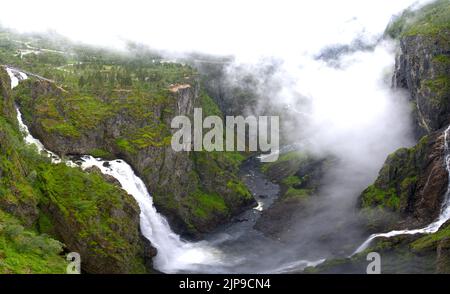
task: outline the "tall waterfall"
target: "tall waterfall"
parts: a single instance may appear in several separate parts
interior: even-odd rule
[[[154,259],[154,265],[156,269],[167,273],[176,272],[181,270],[194,269],[198,265],[206,264],[209,265],[218,265],[220,262],[220,251],[209,246],[204,242],[189,243],[181,240],[180,236],[174,233],[171,229],[166,219],[160,214],[156,210],[151,196],[142,180],[136,175],[130,166],[124,161],[120,159],[110,161],[106,161],[87,155],[82,157],[81,169],[85,169],[95,166],[99,168],[102,173],[112,176],[119,181],[123,189],[135,198],[139,205],[141,211],[140,216],[140,225],[142,233],[152,244],[157,250],[157,255]],[[23,121],[21,112],[16,107],[19,126],[24,135],[25,142],[36,146],[39,153],[43,153],[50,157],[53,163],[57,164],[64,161],[53,152],[46,149],[42,143],[31,135],[28,128]],[[26,74],[11,68],[5,68],[11,79],[11,89],[15,88],[20,81],[28,78]],[[64,160],[65,164],[76,168],[78,164],[70,160]]]
[[[410,230],[396,230],[385,233],[373,234],[361,245],[357,249],[353,254],[356,254],[363,251],[368,248],[368,247],[373,240],[379,237],[388,237],[386,238],[402,235],[427,234],[434,233],[438,231],[439,229],[446,221],[450,219],[450,146],[449,148],[450,125],[444,132],[444,164],[445,164],[449,179],[447,190],[443,200],[440,214],[438,218],[433,222],[427,226],[423,228]]]
[[[144,236],[151,241],[152,245],[159,251],[154,260],[154,264],[157,269],[168,273],[190,268],[196,264],[205,264],[212,265],[215,261],[219,263],[220,252],[208,246],[206,242],[189,243],[181,240],[179,235],[175,234],[171,229],[166,219],[160,214],[155,209],[152,198],[143,182],[126,162],[120,159],[118,160],[106,161],[88,156],[82,156],[82,168],[85,169],[93,166],[97,167],[105,174],[112,176],[119,181],[123,189],[135,198],[139,205],[141,211],[140,218],[140,224],[141,230]]]

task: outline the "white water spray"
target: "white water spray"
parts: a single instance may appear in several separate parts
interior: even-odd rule
[[[239,271],[239,266],[245,266],[246,262],[245,258],[233,256],[228,256],[217,247],[222,242],[218,239],[211,243],[207,241],[193,242],[186,242],[172,231],[166,219],[157,212],[153,204],[153,200],[144,183],[134,172],[130,165],[121,159],[106,161],[89,155],[81,156],[81,169],[86,169],[96,166],[102,173],[112,176],[117,179],[124,190],[133,196],[140,206],[140,226],[142,233],[152,244],[159,251],[153,261],[156,269],[166,273],[189,272],[210,272],[221,273]],[[24,123],[20,111],[16,107],[19,125],[27,144],[35,145],[39,153],[49,156],[54,164],[62,163],[78,169],[79,164],[70,160],[62,159],[54,153],[46,149],[42,143],[31,135],[28,128]],[[295,271],[308,266],[314,266],[324,261],[324,259],[313,262],[305,260],[291,261],[269,266],[269,270],[261,268],[257,271],[263,273],[279,273]],[[26,75],[14,69],[6,68],[10,76],[12,88],[16,87],[20,80],[27,79]],[[226,238],[222,241],[226,242]]]
[[[159,251],[154,260],[154,264],[156,268],[164,272],[170,273],[185,269],[190,269],[195,265],[220,263],[220,251],[216,250],[209,246],[204,242],[191,243],[182,241],[179,236],[172,231],[166,219],[160,214],[155,209],[152,198],[142,180],[136,176],[131,167],[125,162],[121,160],[104,161],[100,159],[96,159],[91,156],[83,156],[82,168],[85,169],[94,166],[98,168],[105,174],[112,176],[119,181],[123,189],[134,197],[138,203],[141,211],[140,220],[141,229],[144,236],[151,241],[152,245]]]
[[[443,200],[442,205],[441,211],[439,217],[433,222],[427,226],[423,228],[410,230],[396,230],[385,233],[373,234],[361,245],[360,245],[352,255],[359,253],[367,249],[373,240],[379,237],[384,237],[388,238],[400,235],[430,234],[437,232],[444,223],[450,219],[450,152],[449,147],[450,125],[444,132],[444,157],[446,169],[448,173],[449,181],[447,190]]]
[[[119,160],[106,161],[87,155],[82,157],[81,169],[86,169],[94,166],[99,168],[102,173],[112,176],[119,181],[123,189],[135,198],[139,205],[141,211],[140,218],[140,225],[142,233],[152,244],[158,251],[157,255],[154,259],[154,265],[156,269],[168,273],[191,269],[201,265],[219,265],[221,258],[220,251],[209,246],[204,242],[189,243],[181,240],[179,235],[175,234],[171,229],[166,219],[160,214],[155,209],[152,198],[142,180],[136,176],[133,170],[125,161],[118,159]],[[39,153],[44,154],[51,158],[53,164],[57,164],[62,162],[61,158],[53,152],[46,149],[42,143],[31,135],[28,128],[23,122],[22,115],[16,106],[18,124],[27,144],[36,146]],[[27,75],[21,72],[10,68],[5,68],[11,79],[11,89],[14,89],[19,83],[19,81],[27,79]],[[64,163],[72,167],[78,167],[76,163],[70,160],[64,160]]]

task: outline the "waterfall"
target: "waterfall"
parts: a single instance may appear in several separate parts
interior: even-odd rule
[[[154,260],[154,264],[156,268],[164,272],[170,273],[189,268],[196,264],[212,264],[220,256],[220,252],[208,246],[206,242],[189,243],[181,240],[179,235],[175,234],[171,229],[166,219],[160,214],[155,209],[152,198],[142,180],[137,176],[129,165],[121,159],[117,160],[106,161],[88,156],[82,156],[82,168],[85,169],[93,166],[97,167],[105,174],[112,176],[119,181],[123,189],[135,198],[139,205],[141,211],[140,218],[140,224],[141,230],[144,236],[151,241],[152,245],[159,251]]]
[[[232,272],[247,273],[251,272],[270,273],[279,273],[299,271],[308,266],[315,266],[321,263],[326,259],[313,261],[303,260],[285,260],[283,253],[278,259],[272,250],[262,253],[269,249],[268,240],[261,240],[259,235],[252,231],[238,232],[237,237],[230,234],[219,233],[207,241],[188,242],[172,231],[165,217],[158,213],[153,204],[153,200],[144,183],[135,173],[131,166],[121,159],[107,161],[87,155],[81,156],[81,158],[73,161],[65,158],[61,158],[53,152],[46,149],[42,142],[32,136],[27,126],[23,121],[22,115],[18,107],[16,107],[18,123],[26,144],[36,146],[38,152],[50,158],[53,164],[63,163],[71,167],[85,170],[95,166],[104,174],[112,176],[117,180],[125,191],[134,197],[140,208],[140,228],[142,233],[152,244],[157,250],[157,254],[153,260],[154,267],[158,270],[165,273],[177,273],[181,272],[196,273],[228,273]],[[20,81],[26,79],[27,75],[18,70],[5,67],[11,79],[11,88],[16,87]],[[256,250],[248,243],[262,241],[263,244],[251,244],[263,246]],[[267,260],[263,258],[265,253]],[[252,239],[256,237],[256,241]]]
[[[396,230],[385,233],[373,234],[363,243],[360,245],[352,255],[359,253],[367,249],[371,242],[375,239],[379,237],[384,237],[388,238],[400,235],[428,234],[437,232],[442,225],[448,220],[450,219],[450,151],[449,142],[450,130],[450,126],[444,131],[444,164],[445,164],[449,179],[448,187],[443,200],[440,214],[438,218],[433,222],[427,226],[423,228],[410,230]]]
[[[211,247],[205,242],[200,242],[192,243],[181,240],[180,236],[174,233],[171,229],[166,219],[160,214],[157,211],[153,204],[153,200],[144,183],[134,172],[131,167],[123,160],[119,159],[107,161],[87,155],[81,157],[81,168],[84,169],[95,166],[99,168],[102,173],[112,176],[118,180],[124,190],[135,198],[140,208],[140,226],[142,233],[152,244],[156,248],[158,253],[154,259],[154,264],[155,268],[163,272],[170,273],[182,270],[193,269],[201,265],[219,265],[221,258],[220,251]],[[45,148],[41,141],[31,135],[28,128],[23,121],[21,111],[16,107],[18,121],[20,129],[24,135],[25,144],[36,146],[38,152],[47,156],[51,159],[52,163],[57,164],[63,162],[67,165],[76,168],[80,165],[76,162],[69,160],[63,160],[53,152]],[[11,90],[15,88],[21,80],[28,79],[27,75],[17,70],[6,67],[6,70],[10,77],[11,83]]]

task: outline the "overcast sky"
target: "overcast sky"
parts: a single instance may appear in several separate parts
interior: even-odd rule
[[[253,0],[168,0],[154,1],[120,0],[101,1],[87,0],[66,1],[46,0],[29,0],[13,1],[2,1],[0,13],[0,23],[6,26],[13,27],[21,31],[37,31],[54,30],[73,39],[91,43],[119,47],[123,46],[123,40],[140,41],[156,48],[177,51],[195,50],[219,54],[234,54],[243,56],[256,55],[283,55],[308,51],[315,51],[327,44],[348,42],[361,32],[375,34],[383,31],[391,16],[412,4],[415,0],[317,0],[311,1]]]

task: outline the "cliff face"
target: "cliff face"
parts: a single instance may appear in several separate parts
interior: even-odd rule
[[[423,227],[435,220],[440,214],[443,200],[448,187],[448,173],[445,166],[444,133],[450,122],[450,1],[439,0],[425,6],[418,11],[408,10],[390,24],[385,32],[388,36],[398,39],[400,52],[396,58],[395,71],[392,79],[394,87],[408,90],[412,106],[418,144],[411,148],[401,148],[388,157],[379,173],[377,180],[362,193],[359,203],[361,213],[367,220],[369,232],[384,232],[396,229],[409,229]],[[376,251],[383,255],[383,273],[417,272],[422,273],[449,273],[448,255],[449,223],[447,222],[435,233],[428,235],[402,235],[392,238],[378,238],[368,251]],[[338,270],[345,272],[363,271],[365,252],[352,258],[322,265],[317,271],[324,272],[332,272]]]
[[[417,145],[411,148],[402,148],[388,156],[374,184],[363,191],[359,200],[360,213],[366,220],[368,233],[378,233],[398,229],[410,229],[424,227],[434,221],[440,214],[443,200],[448,187],[448,173],[445,166],[444,133],[450,123],[450,3],[446,0],[437,0],[417,10],[407,10],[387,27],[386,35],[397,40],[399,44],[399,52],[396,58],[395,71],[392,79],[393,87],[406,89],[409,93],[416,128]],[[382,273],[448,273],[450,269],[448,261],[450,232],[448,221],[434,234],[401,235],[391,238],[377,238],[367,250],[350,258],[328,261],[316,268],[306,270],[310,272],[331,273],[364,273],[367,265],[366,256],[368,252],[375,251],[382,255]]]
[[[4,69],[0,67],[0,100],[0,194],[0,257],[1,263],[0,272],[13,273],[65,273],[67,263],[61,251],[74,251],[81,254],[82,270],[89,273],[143,273],[151,271],[151,259],[156,253],[142,236],[139,230],[139,208],[134,199],[114,183],[109,182],[101,174],[94,171],[87,173],[77,168],[70,168],[63,164],[54,165],[46,158],[38,156],[34,148],[26,145],[18,128],[13,100],[10,89],[9,78]]]
[[[210,231],[255,202],[253,198],[237,177],[238,165],[228,153],[186,152],[176,152],[172,150],[170,143],[172,133],[176,131],[169,128],[173,116],[184,115],[192,118],[194,107],[203,107],[206,113],[210,98],[201,93],[198,80],[186,78],[184,84],[176,84],[153,93],[135,92],[131,90],[114,92],[104,96],[89,92],[84,94],[63,90],[52,83],[39,80],[25,82],[18,86],[17,99],[32,133],[43,142],[47,148],[61,155],[78,154],[89,154],[105,158],[123,158],[131,165],[139,176],[143,179],[154,199],[155,207],[166,216],[174,229],[183,234],[194,237]]]
[[[420,141],[415,147],[409,149],[403,148],[390,155],[383,166],[375,183],[363,192],[360,204],[368,214],[374,230],[382,228],[377,226],[378,221],[384,222],[384,226],[395,223],[401,218],[400,227],[411,227],[429,223],[439,215],[442,199],[447,189],[448,179],[444,163],[444,130],[450,123],[450,5],[447,0],[438,0],[416,11],[407,10],[387,27],[386,34],[399,40],[400,51],[396,59],[395,70],[392,81],[394,87],[407,89],[409,93],[415,121],[416,134]],[[389,216],[381,212],[393,212]],[[375,211],[371,209],[377,207]]]
[[[396,59],[395,70],[393,78],[393,87],[408,89],[413,107],[417,138],[442,128],[450,123],[450,3],[446,0],[437,0],[418,10],[407,10],[400,16],[390,23],[386,30],[386,35],[399,40],[400,46],[400,51]]]
[[[439,36],[419,35],[405,36],[400,39],[400,47],[401,53],[396,57],[395,73],[393,77],[393,83],[394,87],[407,89],[410,93],[410,97],[413,107],[416,130],[416,135],[418,138],[444,127],[450,123],[450,41],[450,32],[443,31]]]
[[[423,138],[415,147],[399,149],[388,157],[379,173],[378,179],[361,194],[360,203],[364,215],[368,217],[370,230],[374,232],[386,231],[395,228],[410,228],[424,226],[438,217],[443,199],[448,186],[448,177],[444,162],[444,133],[442,129]]]

